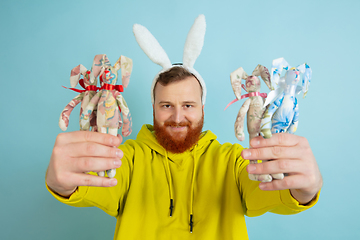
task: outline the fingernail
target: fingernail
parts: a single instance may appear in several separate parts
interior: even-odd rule
[[[117,184],[117,179],[114,178],[109,181],[109,186],[116,186]]]
[[[116,152],[116,156],[120,158],[124,157],[123,156],[123,153],[119,148]]]
[[[243,150],[243,155],[242,153],[243,157],[244,158],[246,159],[251,156],[251,152],[248,150]]]
[[[256,166],[253,164],[249,164],[247,168],[247,169],[249,173],[253,173],[256,169]]]
[[[115,160],[114,163],[115,168],[116,167],[120,167],[121,165],[121,161],[119,160]]]
[[[258,140],[253,140],[251,143],[252,146],[258,146],[260,143],[260,141]]]

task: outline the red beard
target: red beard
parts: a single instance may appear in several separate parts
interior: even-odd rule
[[[204,113],[201,119],[195,126],[191,126],[191,123],[187,121],[185,122],[177,123],[173,121],[165,121],[164,126],[162,126],[156,121],[154,116],[154,128],[156,137],[159,144],[163,147],[168,151],[174,153],[182,153],[194,146],[198,142],[200,135],[202,131],[204,120]],[[188,129],[185,137],[181,136],[184,133],[176,133],[172,135],[169,134],[166,129],[167,126],[178,127],[182,126],[186,126]]]

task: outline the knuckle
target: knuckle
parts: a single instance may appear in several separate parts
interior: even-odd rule
[[[86,158],[84,159],[83,160],[83,166],[80,166],[83,168],[87,170],[88,170],[92,169],[93,165],[93,161],[90,160],[92,159]]]
[[[53,155],[56,156],[61,155],[62,151],[63,153],[63,148],[57,145],[56,144],[53,148]]]
[[[84,138],[86,142],[91,142],[92,138],[92,132],[90,131],[84,131]]]
[[[66,138],[66,133],[59,133],[56,138],[55,143],[55,145],[60,144],[64,142]]]
[[[276,136],[278,136],[278,141],[279,145],[282,145],[286,143],[286,140],[287,134],[283,133],[280,133]]]
[[[92,186],[93,184],[92,178],[88,175],[84,178],[83,178],[82,182],[82,186]]]
[[[114,141],[113,140],[112,136],[108,134],[104,134],[103,139],[103,143],[104,143],[108,145],[112,145]]]
[[[289,189],[293,186],[293,182],[291,178],[283,178],[285,179],[279,181],[281,181],[282,188],[285,189]]]
[[[66,174],[57,173],[55,174],[54,175],[54,179],[58,184],[62,185],[66,185],[66,184],[68,180],[68,176],[67,178]]]
[[[95,145],[91,143],[86,143],[85,147],[85,151],[89,154],[91,155],[95,153]]]
[[[307,138],[303,137],[300,137],[300,140],[299,140],[301,144],[305,146],[309,146],[309,142],[308,142]]]
[[[283,160],[279,160],[277,161],[278,163],[278,167],[281,171],[286,170],[287,170],[289,165],[288,161]]]
[[[252,154],[253,156],[258,158],[259,157],[262,155],[263,150],[260,148],[256,148],[258,149],[252,149]]]
[[[272,154],[277,157],[281,155],[282,151],[282,148],[280,147],[275,146],[271,148]]]

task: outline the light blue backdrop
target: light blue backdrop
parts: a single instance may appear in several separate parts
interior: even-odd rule
[[[236,103],[224,112],[224,108],[234,97],[228,75],[241,66],[249,73],[260,63],[270,68],[273,58],[285,57],[292,66],[307,62],[313,70],[313,78],[306,100],[299,97],[300,107],[300,122],[297,134],[308,138],[323,175],[324,183],[319,203],[312,210],[293,216],[280,216],[269,213],[257,218],[247,218],[250,239],[360,239],[358,203],[360,196],[357,185],[359,181],[359,129],[355,120],[359,119],[358,109],[360,38],[360,0],[326,1],[226,1],[187,0],[177,1],[77,1],[13,0],[0,2],[1,53],[0,64],[2,95],[0,109],[0,124],[2,128],[0,135],[0,239],[86,239],[112,239],[116,220],[96,208],[86,209],[72,208],[56,201],[45,189],[44,177],[56,136],[61,131],[58,126],[59,113],[76,94],[60,86],[69,86],[70,69],[81,63],[89,69],[95,54],[106,53],[112,63],[121,55],[131,57],[135,63],[129,86],[123,94],[132,112],[134,132],[130,138],[135,138],[143,123],[152,123],[152,111],[149,91],[152,78],[161,69],[148,59],[137,44],[132,32],[132,24],[137,23],[145,25],[159,41],[173,62],[182,62],[182,51],[187,33],[198,14],[206,14],[207,30],[203,51],[194,66],[206,81],[208,89],[207,103],[205,107],[205,129],[210,129],[217,135],[220,142],[237,142],[233,132],[233,123],[242,102]],[[78,107],[73,113],[68,131],[78,130]],[[246,138],[243,145],[248,146]]]

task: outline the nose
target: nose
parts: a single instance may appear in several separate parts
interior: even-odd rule
[[[173,116],[173,120],[177,123],[179,123],[183,121],[184,119],[184,113],[182,107],[175,107],[174,110]]]

